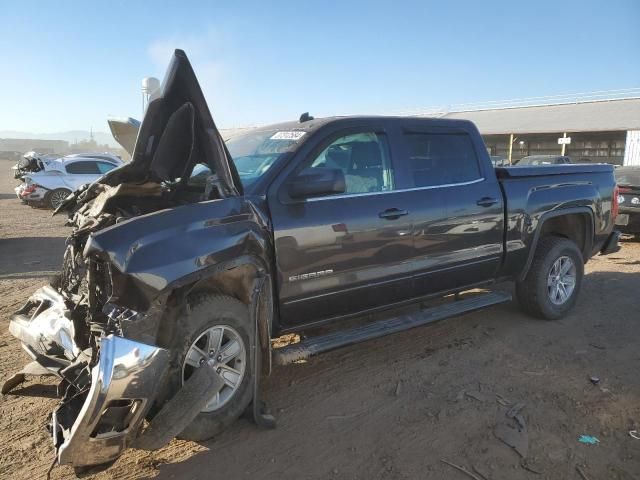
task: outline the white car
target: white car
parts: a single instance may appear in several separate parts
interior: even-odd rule
[[[64,201],[69,194],[85,184],[94,182],[107,172],[123,164],[122,160],[117,156],[109,154],[89,154],[79,155],[75,154],[63,157],[42,164],[42,169],[36,172],[25,173],[22,177],[24,183],[18,186],[14,190],[19,199],[30,204],[44,205],[55,209]]]

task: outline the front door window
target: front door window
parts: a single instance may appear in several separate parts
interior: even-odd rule
[[[383,134],[369,133],[359,133],[340,137],[323,150],[319,155],[314,158],[311,164],[311,168],[334,168],[342,170],[345,176],[346,194],[360,194],[372,192],[380,192],[393,190],[393,174],[391,166],[386,138]]]

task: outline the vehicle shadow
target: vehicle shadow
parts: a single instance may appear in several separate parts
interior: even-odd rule
[[[19,238],[6,238],[0,239],[0,279],[23,278],[32,278],[46,276],[52,272],[59,270],[65,246],[65,237],[21,237]]]
[[[37,384],[33,384],[20,388],[16,388],[5,395],[10,396],[19,396],[38,397],[55,399],[58,398],[56,386],[54,385]]]

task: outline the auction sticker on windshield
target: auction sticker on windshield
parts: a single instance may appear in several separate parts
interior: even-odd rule
[[[302,131],[279,131],[270,137],[271,140],[292,140],[296,141],[303,137],[306,132]]]

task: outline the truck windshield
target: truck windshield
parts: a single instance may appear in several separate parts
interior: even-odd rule
[[[251,185],[271,167],[282,154],[292,150],[297,143],[303,138],[306,132],[299,130],[284,131],[273,128],[265,129],[257,128],[225,140],[226,145],[230,153],[244,187]],[[210,173],[210,169],[205,164],[198,164],[192,172],[189,184],[202,184]]]
[[[293,149],[294,145],[304,136],[305,131],[284,131],[271,128],[272,129],[257,129],[236,136],[226,141],[226,145],[231,155],[243,185],[245,187],[253,183],[269,169],[282,154]]]

